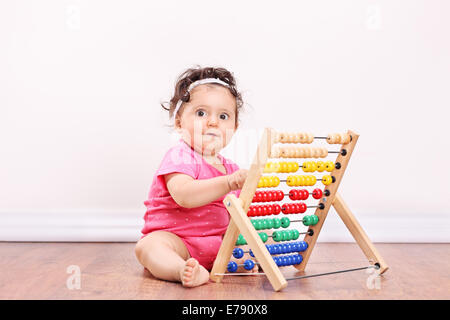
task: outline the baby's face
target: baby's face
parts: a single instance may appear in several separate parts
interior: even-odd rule
[[[192,90],[190,94],[190,101],[183,104],[181,115],[177,116],[176,126],[184,141],[188,143],[194,150],[203,155],[207,156],[214,155],[228,144],[237,128],[236,125],[236,102],[235,98],[227,88],[219,85],[211,85],[205,84],[197,87]]]

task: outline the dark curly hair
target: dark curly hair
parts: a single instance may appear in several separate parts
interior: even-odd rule
[[[209,67],[202,68],[198,66],[195,68],[190,68],[183,72],[178,78],[175,87],[174,93],[167,107],[162,102],[161,104],[162,108],[169,112],[169,118],[172,118],[176,105],[179,100],[187,103],[190,99],[190,95],[187,91],[188,88],[193,82],[207,78],[216,78],[228,84],[230,92],[236,98],[236,126],[238,123],[238,114],[243,105],[241,93],[237,91],[235,78],[231,72],[224,68],[218,67],[217,68]]]

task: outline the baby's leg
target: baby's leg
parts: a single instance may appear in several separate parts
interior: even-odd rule
[[[179,237],[172,233],[164,231],[157,231],[149,234],[138,242],[135,249],[136,256],[140,263],[149,270],[152,275],[160,279],[171,281],[181,282],[184,286],[191,287],[198,286],[209,281],[209,273],[204,267],[200,265],[196,259],[191,258],[187,249],[183,242]]]

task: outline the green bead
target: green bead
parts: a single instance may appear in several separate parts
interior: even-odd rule
[[[285,217],[281,218],[281,225],[284,229],[285,228],[289,227],[290,223],[290,222],[289,218]]]
[[[261,225],[262,229],[268,229],[267,224],[267,220],[269,219],[263,219]]]
[[[273,227],[273,219],[267,219],[267,229],[272,229]]]
[[[254,228],[256,229],[256,220],[254,219],[255,220],[251,220],[251,222]]]
[[[281,220],[278,218],[274,218],[273,221],[273,228],[277,229],[280,228],[281,224]]]
[[[312,225],[316,225],[318,223],[319,219],[317,215],[312,215],[313,219],[312,218],[313,222],[312,220]]]
[[[307,215],[308,216],[304,216],[302,220],[302,221],[305,226],[307,226],[311,225],[312,221],[311,216]]]
[[[272,237],[275,242],[278,242],[282,240],[282,235],[281,231],[275,231],[274,233],[273,231]]]
[[[268,237],[267,233],[262,232],[260,233],[259,234],[259,235],[261,239],[263,242],[264,243],[267,241]]]
[[[288,232],[288,239],[286,240],[292,240],[294,236],[294,230],[288,230],[287,234]]]
[[[261,230],[261,221],[260,220],[256,220],[255,225],[255,229],[257,230]]]
[[[281,231],[282,235],[282,241],[287,241],[288,239],[288,232],[286,230],[282,230],[284,231]]]
[[[297,240],[299,238],[300,234],[298,230],[294,229],[295,230],[291,230],[293,231],[293,235],[292,240]]]
[[[239,234],[238,238],[236,242],[237,247],[238,246],[241,245],[245,245],[246,243],[246,242],[242,234]]]

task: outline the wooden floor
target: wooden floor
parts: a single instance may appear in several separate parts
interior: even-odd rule
[[[134,255],[134,243],[14,243],[0,242],[0,299],[180,299],[204,300],[227,299],[240,300],[275,299],[450,299],[450,244],[375,244],[390,268],[379,280],[379,288],[368,289],[367,284],[367,270],[289,281],[287,288],[280,292],[274,292],[265,276],[227,276],[222,283],[211,283],[195,288],[184,288],[179,284],[156,280],[149,275],[138,263]],[[367,262],[356,244],[342,243],[318,243],[312,255],[305,274],[311,274],[367,266]],[[67,268],[71,265],[79,266],[81,273],[81,289],[69,290],[66,283],[71,274],[67,273]],[[284,267],[282,272],[287,276],[299,275],[294,267]]]

